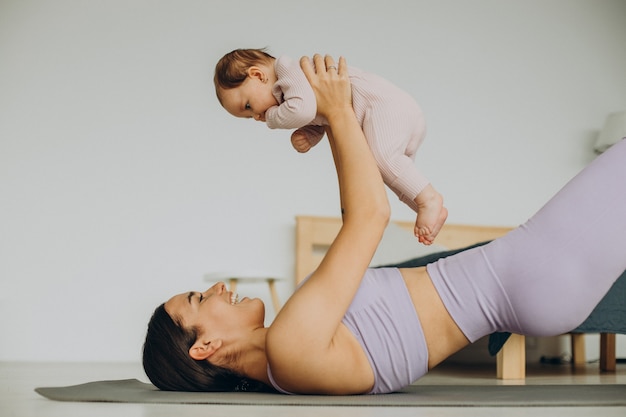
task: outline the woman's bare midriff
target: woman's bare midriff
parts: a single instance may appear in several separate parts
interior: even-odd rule
[[[451,355],[469,344],[469,342],[452,318],[445,307],[428,274],[426,268],[419,268],[399,269],[407,287],[422,326],[428,350],[428,368],[431,369]]]

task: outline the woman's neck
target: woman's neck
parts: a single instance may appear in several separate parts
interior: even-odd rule
[[[267,374],[267,358],[265,344],[266,337],[268,329],[264,327],[254,331],[250,340],[246,347],[241,350],[241,354],[235,370],[248,377],[271,385]]]

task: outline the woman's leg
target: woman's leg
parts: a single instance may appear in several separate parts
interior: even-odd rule
[[[523,225],[485,250],[485,254],[502,285],[519,325],[518,333],[537,335],[559,334],[571,330],[583,322],[626,268],[626,140],[622,140],[595,160],[575,177],[546,204],[541,210]]]
[[[485,335],[495,331],[506,331],[529,335],[556,335],[572,330],[585,320],[626,267],[626,140],[622,140],[596,159],[564,187],[536,214],[523,225],[506,235],[488,244],[438,261],[428,266],[428,272],[447,309],[466,336],[472,342]]]

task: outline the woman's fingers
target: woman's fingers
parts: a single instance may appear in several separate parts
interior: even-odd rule
[[[326,73],[332,76],[332,75],[347,76],[347,67],[345,58],[342,56],[339,57],[339,62],[340,63],[336,64],[332,56],[326,55],[324,58]]]
[[[311,59],[307,56],[300,57],[300,65],[310,81],[311,77],[314,73],[319,75],[336,73],[341,75],[346,73],[346,62],[345,57],[341,56],[338,64],[335,63],[334,58],[330,55],[326,55],[323,57],[319,54],[314,54],[312,61],[313,61],[313,66],[311,63]]]
[[[312,65],[311,60],[308,56],[304,56],[300,58],[300,65],[305,75],[309,81],[310,82],[315,71]]]
[[[322,74],[326,73],[325,69],[325,65],[324,58],[319,54],[314,54],[313,59],[314,64],[316,73],[321,75]]]
[[[337,67],[335,64],[334,60],[331,55],[326,55],[324,59],[325,63],[325,67],[327,72],[334,71],[336,72],[337,71]]]
[[[347,64],[345,58],[342,56],[339,57],[338,74],[341,76],[347,76]]]

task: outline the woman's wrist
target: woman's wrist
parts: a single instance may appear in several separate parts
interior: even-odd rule
[[[353,108],[350,104],[345,104],[341,105],[337,105],[330,109],[326,109],[323,115],[327,120],[332,129],[333,124],[345,122],[351,118],[356,118]]]

